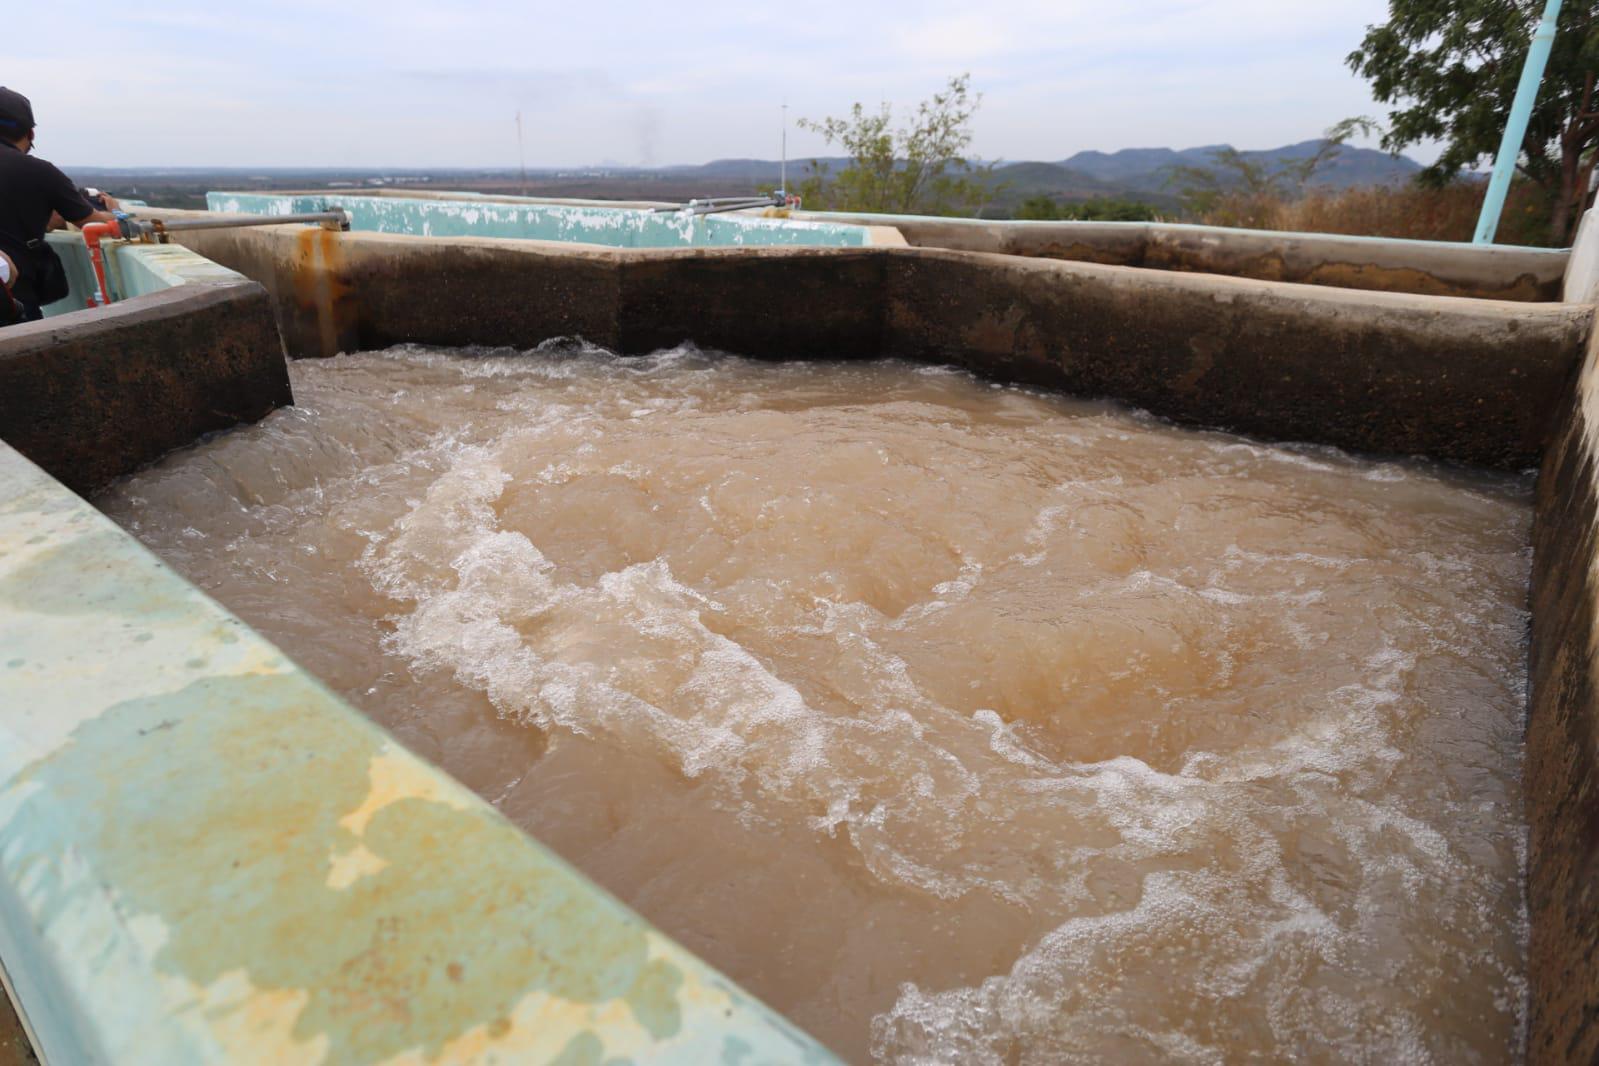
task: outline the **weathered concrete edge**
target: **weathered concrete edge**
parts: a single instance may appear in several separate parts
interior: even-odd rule
[[[287,195],[278,193],[208,192],[207,205],[214,212],[274,215],[344,208],[355,231],[451,237],[495,235],[516,239],[538,238],[625,247],[715,247],[862,246],[871,239],[871,229],[855,225],[769,217],[758,211],[698,215],[682,212],[656,212],[615,206],[595,207],[524,200],[508,200],[377,197],[337,190],[325,190],[309,195]]]
[[[343,190],[344,194],[383,199],[443,201],[457,200],[461,202],[559,207],[652,210],[677,206],[674,202],[642,200],[614,200],[497,194],[439,189],[397,188],[365,188],[358,190]],[[867,230],[866,246],[901,247],[907,243],[896,227],[882,223],[839,222],[843,225],[862,226]],[[731,213],[735,216],[747,218],[788,218],[805,222],[815,221],[830,222],[835,220],[783,209],[777,212],[759,209]],[[271,195],[282,197],[313,197],[329,195],[330,189],[273,190]],[[160,208],[143,208],[138,213],[154,218],[166,212]],[[209,193],[207,197],[237,197],[240,193],[223,190]]]
[[[911,246],[1050,258],[1370,290],[1539,302],[1559,301],[1569,250],[1242,229],[1156,222],[1087,222],[1011,221],[853,213],[798,212],[798,219],[894,226]]]
[[[149,244],[114,240],[103,242],[107,282],[111,299],[118,302],[164,289],[181,285],[248,280],[238,273],[204,258],[177,244]],[[96,290],[97,284],[89,253],[80,233],[76,231],[57,231],[48,235],[48,243],[62,261],[70,283],[69,296],[43,308],[46,317],[52,318],[85,310],[87,297]]]
[[[1555,436],[1541,466],[1536,489],[1530,595],[1531,635],[1528,665],[1529,689],[1524,778],[1529,830],[1527,891],[1531,925],[1528,966],[1530,989],[1528,1061],[1537,1065],[1599,1061],[1599,338],[1595,336],[1568,387]]]
[[[832,1062],[816,1043],[633,915],[437,769],[421,762],[101,516],[12,450],[0,447],[0,950],[45,1061],[157,1063],[415,1058],[548,1060],[579,1050],[598,1060]],[[389,993],[404,996],[407,1010],[393,1015],[377,1007]]]
[[[1519,303],[1346,290],[991,254],[914,249],[888,255],[886,354],[925,361],[953,363],[1002,380],[1024,381],[1077,395],[1107,397],[1188,424],[1253,434],[1264,439],[1310,441],[1366,452],[1424,455],[1463,463],[1519,469],[1536,464],[1549,437],[1561,392],[1593,327],[1594,309],[1588,305]]]
[[[887,354],[962,365],[997,378],[1021,380],[1143,406],[1168,418],[1263,436],[1509,467],[1536,464],[1552,425],[1560,390],[1579,359],[1593,307],[1373,292],[1049,259],[925,248],[795,249],[595,249],[495,238],[442,239],[269,227],[229,234],[203,231],[183,238],[203,253],[268,283],[292,354],[314,355],[401,342],[530,346],[551,336],[576,334],[629,354],[688,340],[749,355],[795,358],[863,358]],[[1247,361],[1257,373],[1227,384],[1228,369]],[[1342,397],[1341,421],[1327,419],[1331,396]]]
[[[174,307],[204,307],[230,299],[242,292],[259,290],[258,284],[241,276],[239,280],[162,289],[114,303],[108,307],[76,310],[47,319],[10,326],[0,333],[0,358],[46,350],[70,340],[101,338],[114,335],[132,323],[168,315]]]
[[[268,296],[258,283],[243,280],[184,284],[94,310],[73,312],[0,331],[0,436],[78,491],[89,491],[209,432],[259,418],[292,400],[283,347]]]

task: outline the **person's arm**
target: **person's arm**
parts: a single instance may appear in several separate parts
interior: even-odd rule
[[[114,213],[122,210],[120,202],[113,196],[105,191],[90,187],[80,187],[79,192],[92,208]]]
[[[90,214],[78,221],[70,224],[78,228],[93,222],[110,222],[115,221],[115,215],[109,212],[96,210],[91,210]],[[65,228],[68,224],[62,217],[59,212],[52,212],[51,216],[46,228],[51,233]]]
[[[41,160],[42,165],[48,168],[47,183],[51,205],[55,213],[52,219],[59,217],[63,222],[80,227],[93,222],[112,222],[116,219],[112,213],[95,209],[66,175],[53,165]]]
[[[116,218],[113,213],[106,211],[92,210],[89,215],[71,224],[80,229],[84,226],[94,222],[115,222]]]

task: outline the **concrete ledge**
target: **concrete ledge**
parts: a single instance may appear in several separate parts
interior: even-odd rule
[[[312,355],[404,342],[532,346],[552,336],[577,334],[623,352],[638,353],[688,340],[753,356],[775,358],[864,358],[889,355],[961,365],[1002,380],[1020,380],[1139,405],[1170,418],[1265,436],[1513,468],[1535,464],[1548,438],[1561,390],[1577,363],[1594,315],[1590,305],[1519,303],[1369,292],[1034,258],[925,249],[607,250],[540,242],[345,234],[289,226],[184,234],[185,243],[273,289],[291,354]]]
[[[1569,252],[1560,250],[1250,230],[1163,223],[989,221],[890,215],[808,212],[795,215],[806,220],[894,226],[911,246],[1025,256],[1232,276],[1363,290],[1536,302],[1560,301]]]
[[[1466,463],[1516,468],[1536,465],[1551,429],[1551,419],[1591,326],[1592,308],[1574,305],[1537,306],[1348,291],[1000,256],[923,250],[892,256],[887,299],[888,355],[962,365],[995,378],[1026,381],[1078,394],[1112,397],[1181,421],[1236,430],[1269,438],[1316,441],[1358,450],[1426,455]]]
[[[79,311],[0,331],[0,437],[78,492],[87,492],[209,432],[256,419],[292,401],[282,347],[267,293],[255,282],[237,282],[171,288],[94,311]]]
[[[870,242],[872,231],[856,225],[822,221],[779,219],[751,211],[695,215],[679,212],[657,213],[614,204],[602,206],[513,198],[380,197],[326,190],[311,194],[208,192],[207,203],[213,212],[278,215],[344,208],[355,231],[438,237],[492,237],[541,240],[627,248],[739,247],[860,247]]]
[[[295,357],[325,355],[407,341],[447,345],[532,343],[526,339],[579,334],[601,344],[615,344],[619,294],[619,260],[615,251],[561,243],[483,238],[430,239],[388,234],[339,234],[313,227],[286,225],[253,229],[186,232],[175,236],[184,246],[263,285],[270,294],[287,349]],[[200,213],[162,212],[165,217],[207,217]]]

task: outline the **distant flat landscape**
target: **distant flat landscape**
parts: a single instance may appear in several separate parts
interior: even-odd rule
[[[779,160],[725,159],[701,164],[654,167],[605,166],[527,169],[525,181],[517,168],[408,169],[334,168],[123,168],[96,166],[64,166],[77,182],[145,200],[156,206],[203,208],[205,191],[216,189],[251,190],[305,188],[354,190],[386,187],[458,189],[486,193],[601,199],[681,201],[696,197],[743,194],[777,186],[781,174]],[[994,197],[983,213],[993,217],[1007,217],[1022,200],[1041,195],[1068,202],[1102,199],[1134,200],[1169,209],[1177,204],[1170,180],[1172,167],[1209,167],[1221,145],[1186,148],[1129,148],[1114,152],[1084,151],[1059,161],[999,162],[993,172]],[[1423,168],[1415,160],[1371,149],[1345,146],[1311,179],[1310,187],[1334,190],[1405,182]],[[1324,142],[1310,140],[1277,148],[1241,153],[1248,160],[1282,162],[1309,158]],[[844,157],[789,160],[789,184],[796,187],[816,166],[836,172],[849,164]]]

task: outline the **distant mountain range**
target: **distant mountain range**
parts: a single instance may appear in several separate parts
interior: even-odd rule
[[[774,160],[724,159],[696,165],[656,167],[602,166],[528,169],[525,182],[517,171],[503,168],[132,168],[68,167],[77,181],[144,196],[165,206],[202,206],[204,190],[339,186],[421,185],[488,192],[528,192],[539,196],[680,201],[694,197],[748,193],[779,184],[780,163]],[[1029,197],[1044,195],[1057,200],[1136,199],[1164,209],[1177,205],[1169,177],[1172,166],[1209,167],[1221,145],[1185,149],[1137,148],[1108,153],[1088,150],[1056,162],[1000,162],[993,174],[1000,188],[985,214],[1004,218]],[[1311,186],[1334,189],[1403,182],[1423,168],[1413,160],[1369,149],[1344,146],[1312,179]],[[1312,156],[1324,142],[1313,140],[1268,150],[1243,152],[1247,159],[1288,161]],[[795,188],[808,175],[811,159],[789,160],[788,181]],[[835,173],[850,162],[841,156],[815,159]]]
[[[1063,200],[1103,198],[1143,200],[1159,204],[1175,202],[1170,178],[1172,167],[1211,168],[1223,144],[1177,150],[1169,148],[1132,148],[1114,152],[1084,151],[1057,162],[1001,162],[994,170],[994,181],[1004,189],[997,202],[1012,203],[1040,194]],[[1311,187],[1339,190],[1356,187],[1399,183],[1414,177],[1423,166],[1407,157],[1345,145],[1309,181]],[[731,190],[778,183],[779,164],[773,160],[725,159],[699,165],[661,168],[651,172],[670,179],[726,185]],[[1240,153],[1248,160],[1284,163],[1309,158],[1322,148],[1323,140],[1311,140],[1278,148]],[[789,162],[789,184],[796,185],[807,175],[810,159]],[[850,162],[844,158],[822,158],[815,161],[836,171]]]
[[[1057,164],[1060,168],[1086,175],[1096,180],[1129,189],[1155,191],[1166,188],[1166,176],[1174,166],[1208,168],[1225,145],[1212,145],[1176,151],[1168,148],[1126,149],[1110,154],[1094,151],[1081,152]],[[1371,149],[1344,145],[1319,169],[1309,183],[1313,187],[1337,189],[1398,183],[1412,178],[1424,167],[1414,160]],[[1241,152],[1246,160],[1284,163],[1308,159],[1322,149],[1326,142],[1316,139],[1274,149]]]

